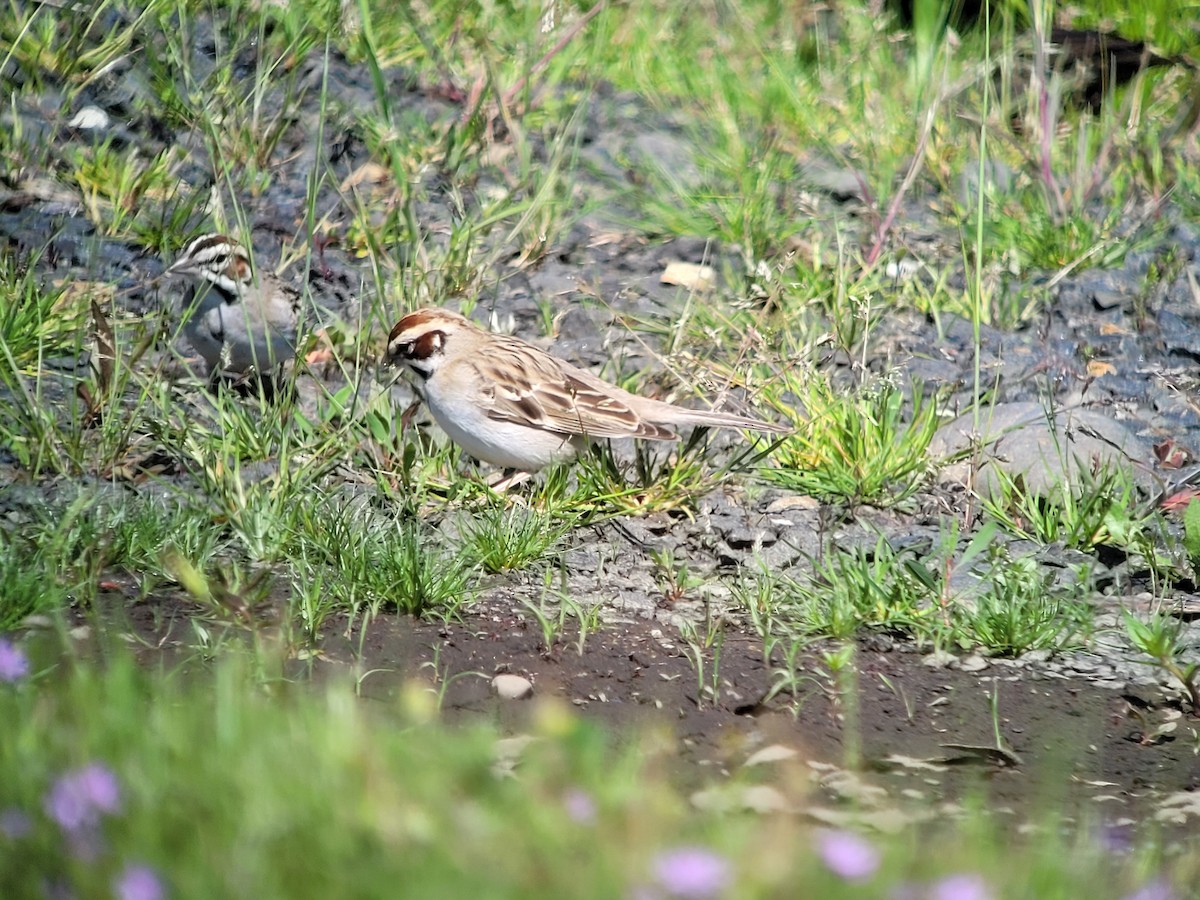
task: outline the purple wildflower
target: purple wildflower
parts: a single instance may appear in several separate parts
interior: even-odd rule
[[[14,682],[28,676],[30,669],[29,660],[22,649],[6,639],[0,637],[0,681],[7,682]]]
[[[1128,823],[1104,824],[1097,833],[1097,840],[1101,847],[1112,853],[1119,854],[1125,854],[1131,852],[1134,846],[1134,835],[1133,826]]]
[[[164,900],[166,892],[161,880],[155,871],[147,866],[139,864],[130,864],[125,867],[113,885],[113,892],[117,900]]]
[[[977,874],[963,873],[948,876],[936,882],[931,886],[929,895],[932,900],[991,900],[993,895],[985,879]]]
[[[817,840],[817,850],[825,865],[836,875],[846,881],[865,881],[875,873],[880,864],[880,855],[877,849],[865,839],[851,832],[839,831],[821,832]]]
[[[47,813],[66,832],[73,833],[92,828],[98,824],[101,814],[113,814],[119,811],[120,805],[119,787],[115,775],[103,765],[93,763],[79,769],[68,771],[55,783],[46,797],[44,805]]]
[[[1156,879],[1147,883],[1124,899],[1127,900],[1174,900],[1177,896],[1169,883],[1162,879]]]
[[[730,883],[732,875],[731,866],[726,859],[707,849],[698,847],[685,847],[668,851],[659,855],[654,862],[654,876],[659,885],[672,897],[698,900],[719,896]]]
[[[590,794],[580,788],[574,788],[566,792],[563,798],[563,804],[568,817],[573,821],[582,825],[589,825],[594,823],[596,816],[596,805]]]
[[[21,809],[15,808],[8,808],[0,812],[0,834],[9,840],[18,840],[25,837],[33,831],[33,823],[31,817]]]

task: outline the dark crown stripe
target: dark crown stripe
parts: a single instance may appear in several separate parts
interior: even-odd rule
[[[188,248],[186,255],[197,259],[203,258],[208,259],[231,255],[234,245],[230,238],[217,234],[203,236],[195,240]]]

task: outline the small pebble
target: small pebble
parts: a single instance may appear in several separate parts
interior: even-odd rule
[[[521,676],[504,673],[495,676],[492,681],[492,687],[498,696],[504,699],[517,700],[527,699],[533,695],[533,685],[531,681]]]
[[[70,127],[82,130],[102,130],[108,128],[110,121],[108,114],[103,110],[95,106],[86,106],[78,111],[68,124]]]
[[[791,760],[798,756],[798,752],[793,748],[778,744],[774,744],[759,750],[753,754],[745,761],[744,766],[748,767]]]

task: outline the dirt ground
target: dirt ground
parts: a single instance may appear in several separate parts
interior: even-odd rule
[[[695,790],[694,801],[760,810],[786,808],[832,824],[856,821],[889,831],[948,817],[980,803],[1017,827],[1051,820],[1119,834],[1123,828],[1151,826],[1179,839],[1193,833],[1200,782],[1200,758],[1186,724],[1155,741],[1144,738],[1158,724],[1178,717],[1179,706],[1151,688],[1133,694],[1099,688],[1087,680],[1051,675],[1032,666],[991,666],[981,674],[930,666],[910,645],[871,650],[870,640],[857,646],[853,681],[836,683],[819,660],[820,644],[801,663],[801,694],[781,693],[764,701],[773,680],[758,637],[729,628],[719,654],[719,695],[702,691],[685,643],[675,629],[649,621],[607,625],[588,635],[581,655],[571,628],[547,651],[537,623],[519,608],[495,600],[475,606],[462,622],[428,622],[387,613],[347,633],[345,620],[332,623],[318,655],[287,661],[287,674],[301,680],[352,680],[361,673],[360,694],[383,711],[394,710],[406,685],[418,684],[440,700],[443,716],[452,723],[489,722],[511,737],[527,734],[540,705],[550,699],[611,730],[617,741],[654,729],[665,737],[667,764],[682,787]],[[141,636],[147,661],[192,655],[194,606],[178,597],[127,605],[120,590],[106,595],[102,618]],[[503,699],[491,682],[500,672],[521,676],[533,685],[529,699]]]

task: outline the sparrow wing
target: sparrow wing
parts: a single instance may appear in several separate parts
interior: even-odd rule
[[[481,391],[488,416],[494,419],[541,428],[551,432],[595,438],[616,438],[635,437],[660,440],[678,440],[678,435],[669,429],[643,420],[624,398],[624,391],[533,347],[515,340],[495,340],[491,358],[476,361]]]

